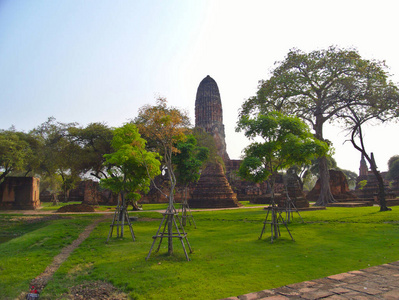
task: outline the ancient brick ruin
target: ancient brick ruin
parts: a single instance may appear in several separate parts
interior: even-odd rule
[[[37,209],[40,205],[39,195],[40,183],[40,179],[33,177],[6,177],[0,185],[0,210],[11,210],[9,209],[22,210]]]
[[[330,189],[333,196],[336,201],[341,202],[348,202],[359,201],[358,197],[353,193],[349,190],[349,186],[346,178],[343,172],[334,170],[329,170],[330,178]],[[308,201],[317,201],[320,193],[320,178],[314,187],[307,195]]]
[[[225,163],[230,160],[226,150],[225,133],[223,121],[223,113],[221,99],[218,87],[216,81],[208,75],[200,83],[197,90],[195,105],[195,127],[204,129],[207,132],[213,135],[217,150],[217,154],[222,158]]]
[[[374,173],[368,169],[367,164],[362,154],[361,162],[360,160],[359,176],[356,181],[356,188],[354,192],[357,197],[365,201],[373,202],[379,204],[377,195],[379,190],[378,183],[377,179]],[[399,196],[399,194],[395,193],[396,189],[391,189],[388,182],[385,178],[387,172],[382,172],[381,175],[384,181],[384,187],[386,196],[386,202],[387,206],[399,205],[399,200],[395,199]],[[367,183],[364,186],[360,183],[365,182]],[[394,183],[392,187],[395,187]]]
[[[236,195],[233,191],[224,173],[222,165],[219,163],[210,163],[201,174],[201,176],[191,197],[188,202],[190,207],[195,208],[217,208],[236,207],[241,206],[237,199]]]

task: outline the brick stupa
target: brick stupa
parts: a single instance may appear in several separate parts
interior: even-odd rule
[[[194,191],[191,198],[189,200],[189,206],[193,208],[224,208],[241,206],[237,199],[236,195],[233,191],[224,173],[222,165],[216,162],[208,164],[204,171],[203,171]]]
[[[218,86],[215,80],[208,75],[201,82],[197,90],[195,105],[195,126],[202,129],[213,136],[217,150],[217,154],[221,157],[226,165],[230,164],[230,160],[226,150],[225,134],[223,120],[223,113],[221,99]],[[220,163],[215,162],[208,164],[202,173],[199,181],[196,186],[188,205],[193,208],[217,208],[236,207],[242,205],[237,201],[237,196],[233,191],[227,179]]]

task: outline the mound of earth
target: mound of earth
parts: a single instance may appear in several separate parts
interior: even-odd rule
[[[116,288],[112,284],[100,281],[95,281],[93,282],[87,282],[83,284],[69,288],[69,293],[63,295],[64,299],[71,299],[75,300],[80,299],[91,299],[95,300],[99,299],[124,300],[129,298],[125,293],[121,292]]]
[[[83,204],[70,204],[72,205],[67,205],[60,208],[55,212],[57,212],[61,213],[70,212],[95,212],[95,211],[94,207],[89,205]]]

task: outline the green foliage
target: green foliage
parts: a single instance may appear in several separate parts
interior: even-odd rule
[[[160,174],[160,167],[159,156],[157,153],[149,152],[145,150],[146,141],[140,135],[135,125],[126,123],[123,127],[115,128],[112,143],[113,153],[104,155],[105,159],[105,164],[108,168],[109,178],[102,178],[100,182],[103,187],[107,188],[116,193],[126,193],[128,198],[137,200],[141,198],[139,191],[148,192],[151,179]]]
[[[81,147],[75,143],[73,137],[69,134],[69,130],[77,125],[74,123],[65,123],[57,122],[55,118],[51,117],[47,121],[31,131],[31,134],[41,142],[41,146],[38,152],[38,156],[40,160],[40,166],[39,168],[40,174],[44,180],[51,183],[51,189],[54,191],[58,191],[62,188],[65,198],[69,189],[73,188],[80,179],[81,168],[80,167],[83,156]],[[61,181],[59,184],[54,178],[59,176],[61,177]]]
[[[87,172],[99,179],[107,177],[106,170],[104,170],[104,163],[105,161],[104,154],[108,154],[112,152],[111,142],[113,137],[113,130],[103,123],[92,123],[84,127],[73,127],[69,128],[69,134],[72,138],[74,143],[80,146],[82,150],[80,159],[79,160],[79,168],[81,169],[81,173],[87,173]]]
[[[384,62],[363,59],[355,49],[342,49],[332,46],[325,50],[318,50],[306,53],[298,49],[291,49],[284,60],[276,63],[269,79],[260,81],[257,95],[248,99],[242,106],[240,113],[240,117],[251,115],[255,116],[259,113],[263,114],[275,110],[290,115],[296,115],[311,125],[317,139],[324,141],[323,128],[325,123],[336,119],[342,121],[346,129],[357,134],[359,124],[356,118],[352,118],[354,113],[360,116],[361,123],[371,119],[385,121],[398,116],[398,108],[399,94],[397,86],[388,80],[389,75]],[[320,170],[321,190],[317,205],[326,205],[334,200],[328,184],[328,169],[325,160],[322,156],[319,160]]]
[[[175,167],[175,171],[177,176],[177,181],[186,187],[189,183],[193,183],[198,181],[200,177],[200,169],[209,156],[209,152],[208,148],[202,147],[197,147],[197,141],[193,135],[188,135],[186,141],[177,143],[176,147],[179,151],[172,156],[172,161]]]
[[[361,191],[367,184],[367,180],[363,180],[358,183],[358,187]]]
[[[342,172],[343,172],[347,180],[349,188],[352,189],[354,189],[356,186],[356,180],[358,176],[356,173],[349,170],[347,170],[338,168],[336,169]]]
[[[23,170],[32,154],[32,151],[30,147],[28,142],[21,136],[23,134],[17,132],[13,129],[8,130],[0,130],[0,171],[3,171],[0,175],[0,183],[3,178],[13,171]]]
[[[251,139],[259,138],[263,140],[262,142],[254,142],[245,149],[245,156],[243,162],[240,167],[239,174],[244,178],[255,182],[259,182],[263,181],[280,170],[286,169],[292,166],[309,163],[313,158],[324,155],[328,152],[328,144],[314,138],[309,129],[299,118],[293,117],[285,116],[278,112],[271,112],[265,115],[260,114],[253,119],[248,116],[242,116],[238,124],[237,130],[244,130],[247,137]]]
[[[395,155],[391,157],[388,162],[388,170],[387,179],[391,180],[398,179],[399,177],[399,155]]]

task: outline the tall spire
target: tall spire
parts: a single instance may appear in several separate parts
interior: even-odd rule
[[[207,132],[213,135],[218,153],[223,159],[226,162],[230,160],[226,150],[225,133],[223,122],[223,115],[221,99],[218,86],[215,80],[208,75],[200,83],[197,90],[195,106],[195,126],[203,129]]]

